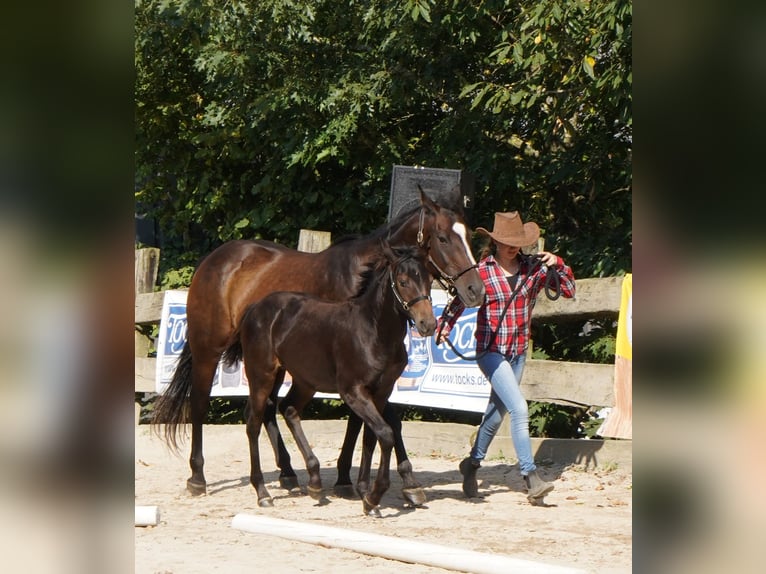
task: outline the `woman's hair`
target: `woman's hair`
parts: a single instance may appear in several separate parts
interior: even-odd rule
[[[495,255],[497,250],[497,246],[494,240],[490,237],[488,237],[486,242],[481,248],[479,252],[479,260],[485,259],[488,255]]]
[[[479,260],[483,260],[490,255],[496,255],[497,249],[497,243],[489,236],[487,241],[481,248],[479,252]],[[526,254],[522,248],[519,253]]]

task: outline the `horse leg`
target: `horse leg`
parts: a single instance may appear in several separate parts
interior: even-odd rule
[[[310,446],[301,425],[300,413],[313,396],[315,391],[308,387],[301,385],[299,381],[293,378],[293,383],[285,398],[279,404],[279,409],[303,456],[309,477],[307,488],[309,495],[316,500],[322,500],[322,486],[320,474],[320,463]]]
[[[259,444],[260,429],[263,422],[263,416],[269,396],[258,386],[257,379],[248,372],[248,379],[250,383],[249,411],[246,424],[250,455],[251,472],[250,481],[257,494],[259,507],[272,507],[274,502],[265,485],[260,461]]]
[[[291,458],[289,453],[286,448],[279,429],[276,416],[277,412],[278,394],[280,388],[284,380],[285,370],[280,368],[276,378],[274,384],[270,397],[266,403],[263,423],[273,449],[278,468],[280,468],[279,482],[281,487],[291,492],[299,492],[300,488],[296,474],[291,464]]]
[[[218,357],[208,357],[198,360],[195,356],[195,360],[192,364],[192,386],[190,392],[190,414],[192,427],[191,438],[191,450],[189,462],[192,473],[191,477],[187,480],[187,490],[194,495],[206,494],[206,480],[204,474],[203,439],[203,425],[209,406],[210,396],[213,380],[218,362]]]
[[[412,466],[409,460],[403,440],[401,418],[397,410],[391,403],[387,402],[383,412],[383,417],[392,429],[394,436],[394,448],[397,460],[397,470],[401,477],[403,482],[402,493],[405,499],[414,506],[422,506],[426,501],[426,496],[422,487],[415,479],[412,472]]]
[[[375,481],[370,492],[363,497],[363,512],[370,516],[380,517],[379,503],[383,495],[388,489],[390,485],[390,479],[389,475],[391,454],[394,444],[393,431],[382,416],[372,399],[357,388],[344,394],[343,398],[349,407],[357,413],[377,437],[381,452],[379,465]]]
[[[357,439],[363,423],[361,419],[352,411],[349,416],[341,452],[337,461],[337,480],[334,486],[335,495],[345,498],[354,498],[354,493],[350,473],[354,451]]]
[[[364,428],[362,453],[356,487],[356,491],[360,498],[364,499],[369,490],[369,486],[371,470],[372,458],[377,440],[376,436],[369,426],[365,425]]]

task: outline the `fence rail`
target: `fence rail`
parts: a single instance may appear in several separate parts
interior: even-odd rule
[[[592,406],[614,406],[614,365],[528,359],[526,365],[522,389],[527,399],[535,401]],[[542,297],[538,300],[532,321],[584,320],[590,318],[617,317],[620,309],[622,277],[577,279],[577,296],[573,299],[559,299],[554,302]],[[136,279],[135,326],[156,324],[160,322],[164,292],[148,292],[156,281],[159,249],[136,249]],[[136,330],[135,392],[155,392],[156,359],[147,356],[152,342]],[[329,234],[302,230],[300,243],[305,251],[318,251],[329,245]]]

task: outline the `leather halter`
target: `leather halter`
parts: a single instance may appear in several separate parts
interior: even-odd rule
[[[420,295],[414,298],[409,301],[405,301],[397,289],[394,276],[394,271],[393,266],[389,268],[390,283],[395,297],[405,311],[409,314],[409,309],[422,300],[432,301],[430,295],[426,294]],[[398,265],[398,261],[395,265]]]

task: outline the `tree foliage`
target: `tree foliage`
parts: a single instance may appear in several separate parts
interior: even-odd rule
[[[236,238],[264,238],[295,246],[299,228],[329,230],[334,235],[369,232],[385,222],[393,164],[465,169],[475,176],[477,185],[472,225],[491,225],[493,212],[517,209],[544,229],[547,249],[559,252],[573,267],[577,277],[612,275],[629,270],[631,243],[631,52],[632,8],[630,2],[615,0],[522,0],[514,3],[417,0],[382,1],[272,0],[219,2],[212,0],[137,0],[135,11],[136,73],[136,209],[158,219],[165,239],[163,258],[175,257],[174,266],[192,265],[219,243]]]

